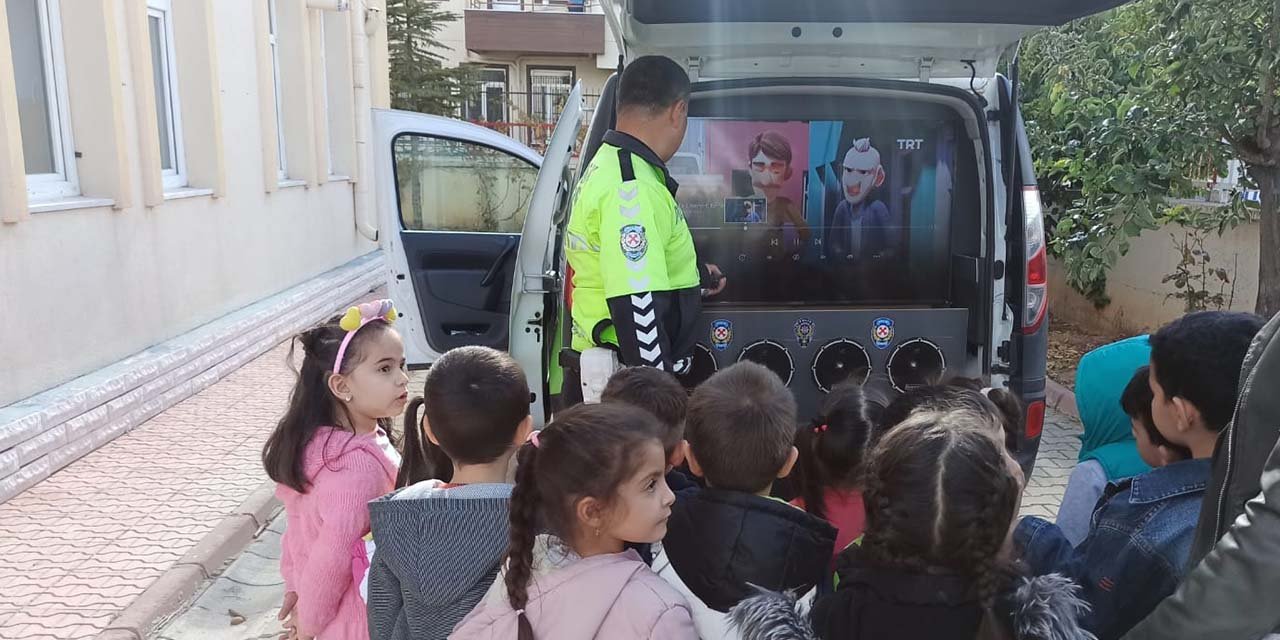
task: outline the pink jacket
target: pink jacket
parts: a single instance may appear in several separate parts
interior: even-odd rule
[[[285,505],[287,525],[282,542],[281,570],[286,590],[298,592],[297,612],[300,632],[315,635],[318,640],[359,640],[368,638],[366,609],[353,574],[367,566],[363,538],[370,530],[368,502],[394,489],[397,466],[378,446],[375,434],[356,436],[337,428],[323,427],[316,431],[304,452],[303,467],[309,482],[307,493],[300,493],[285,485],[277,485],[276,495]]]
[[[535,551],[534,576],[529,585],[526,615],[538,640],[698,640],[686,600],[648,568],[634,551],[579,559],[575,555],[560,562],[546,561],[545,535]],[[499,574],[485,598],[455,629],[449,640],[511,640],[517,637],[517,615],[507,600],[503,574]]]

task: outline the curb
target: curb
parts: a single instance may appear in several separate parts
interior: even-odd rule
[[[1079,415],[1075,395],[1072,390],[1051,379],[1046,378],[1046,403],[1048,407],[1077,419],[1079,419]]]
[[[226,562],[240,553],[272,519],[282,506],[274,495],[275,483],[266,481],[251,493],[242,504],[223,520],[119,614],[105,629],[96,636],[96,640],[146,640],[148,636],[161,622],[180,609],[198,592],[205,580],[218,574]]]

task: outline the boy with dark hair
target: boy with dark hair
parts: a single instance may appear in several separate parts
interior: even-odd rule
[[[495,578],[508,541],[508,516],[512,486],[507,479],[511,458],[532,429],[526,374],[509,354],[485,347],[470,346],[453,349],[438,358],[426,376],[423,397],[413,399],[406,413],[404,440],[405,481],[414,483],[368,504],[376,549],[369,571],[368,618],[371,637],[398,640],[418,638],[443,640],[479,602]],[[420,424],[418,409],[426,409]]]
[[[1157,468],[1193,457],[1191,451],[1185,447],[1169,442],[1155,426],[1152,414],[1152,405],[1153,395],[1149,381],[1149,366],[1143,366],[1137,370],[1123,391],[1120,400],[1121,408],[1131,421],[1132,434],[1140,457],[1149,466]]]
[[[753,592],[750,585],[803,592],[830,581],[825,579],[837,531],[830,524],[782,501],[769,497],[774,480],[788,476],[799,454],[794,445],[797,430],[795,398],[776,375],[758,363],[742,362],[720,371],[697,388],[690,399],[685,428],[685,456],[692,472],[706,480],[707,489],[678,495],[654,570],[688,598],[699,635],[705,639],[738,638],[728,622],[727,611]]]
[[[663,371],[649,367],[628,367],[620,370],[610,378],[601,395],[601,402],[622,402],[647,410],[657,418],[664,428],[663,445],[669,468],[680,465],[684,458],[682,445],[688,400],[688,394],[680,383],[671,375]]]
[[[1172,322],[1151,337],[1151,366],[1148,377],[1152,397],[1151,416],[1155,432],[1172,447],[1183,447],[1191,452],[1191,459],[1174,461],[1141,475],[1109,484],[1095,510],[1089,535],[1074,550],[1057,526],[1035,517],[1023,518],[1014,534],[1035,576],[1058,572],[1074,580],[1093,609],[1082,617],[1082,625],[1103,639],[1119,638],[1155,608],[1160,601],[1174,592],[1186,571],[1194,534],[1211,471],[1211,459],[1218,434],[1231,419],[1238,390],[1239,371],[1252,339],[1262,325],[1252,314],[1217,312],[1189,314]],[[1128,407],[1140,406],[1133,391]]]

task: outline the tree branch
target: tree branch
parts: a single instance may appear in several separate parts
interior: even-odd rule
[[[1265,153],[1271,146],[1272,142],[1270,138],[1276,90],[1276,79],[1275,75],[1277,63],[1280,58],[1280,0],[1274,0],[1270,24],[1268,55],[1264,56],[1263,75],[1260,85],[1261,91],[1261,110],[1258,120],[1258,129],[1256,133],[1257,146]]]

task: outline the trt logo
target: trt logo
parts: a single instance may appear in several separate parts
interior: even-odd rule
[[[899,150],[918,150],[922,149],[924,139],[898,139],[897,142]]]

